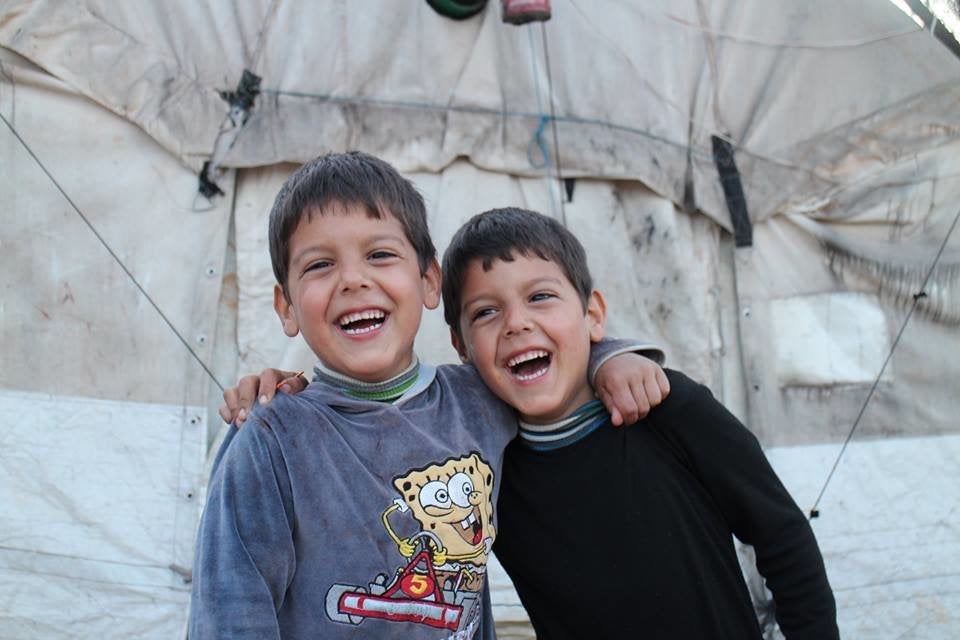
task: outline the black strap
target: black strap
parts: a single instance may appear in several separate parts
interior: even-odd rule
[[[713,155],[725,196],[733,228],[736,246],[741,247],[752,246],[752,225],[748,213],[740,175],[735,162],[733,145],[728,141],[717,136],[711,136],[713,147]]]

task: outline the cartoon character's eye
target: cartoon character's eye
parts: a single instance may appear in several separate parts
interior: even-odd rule
[[[435,480],[428,483],[421,488],[419,494],[419,501],[423,507],[433,506],[444,508],[450,508],[451,502],[447,484],[441,481]]]
[[[452,476],[448,483],[451,499],[454,504],[460,507],[470,507],[469,497],[474,491],[473,482],[468,475],[462,472],[458,472]]]

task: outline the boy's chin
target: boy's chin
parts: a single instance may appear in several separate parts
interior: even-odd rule
[[[593,396],[591,391],[590,394],[574,399],[566,398],[558,402],[556,398],[542,398],[538,401],[511,403],[523,422],[531,424],[546,425],[561,421],[573,414],[583,404],[589,401]]]
[[[527,407],[515,407],[522,421],[531,424],[548,424],[562,419],[562,417],[554,417],[561,411],[557,408],[553,407],[548,408],[525,406]]]
[[[515,389],[504,390],[503,388],[491,387],[499,398],[513,408],[521,421],[532,424],[545,424],[555,421],[550,417],[559,410],[555,403],[542,401],[545,399],[532,397],[528,394],[518,394]]]

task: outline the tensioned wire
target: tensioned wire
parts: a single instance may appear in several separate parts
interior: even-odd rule
[[[369,106],[449,113],[462,113],[526,119],[539,121],[548,117],[541,113],[530,111],[454,105],[363,96],[349,96],[271,88],[262,88],[260,94],[316,100],[324,103]],[[693,157],[713,163],[712,151],[695,145],[677,141],[645,129],[630,126],[607,120],[571,115],[561,115],[550,118],[555,122],[583,126],[595,126],[639,136],[667,146],[686,151]],[[710,134],[727,142],[738,152],[779,167],[799,171],[831,184],[837,184],[812,168],[766,155],[742,146],[726,134],[715,133]]]
[[[920,300],[926,297],[926,288],[957,224],[960,219],[960,210],[958,210],[921,285],[919,290],[913,297],[913,301],[882,365],[863,403],[824,483],[819,494],[809,512],[809,519],[817,518],[819,514],[817,508],[830,483],[867,408],[891,359]]]
[[[135,286],[201,367],[220,390],[224,392],[224,387],[212,372],[143,287],[130,270],[106,241],[89,219],[80,209],[13,126],[1,112],[0,118],[39,167],[75,212],[82,220],[109,254],[120,267]]]
[[[364,96],[349,96],[271,88],[261,88],[260,94],[310,99],[335,104],[364,105],[415,110],[491,115],[512,118],[522,118],[536,120],[545,117],[543,113],[529,111],[434,103],[414,100],[402,100]],[[556,121],[581,125],[594,125],[641,136],[667,145],[686,150],[690,145],[667,138],[649,131],[601,119],[567,115],[555,116]],[[702,158],[712,161],[712,152],[697,149],[695,146],[692,150]],[[787,164],[790,168],[804,169]]]

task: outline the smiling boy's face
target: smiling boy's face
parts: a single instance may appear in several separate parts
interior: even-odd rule
[[[414,342],[424,307],[432,309],[439,305],[439,267],[434,259],[425,273],[421,274],[416,251],[408,239],[399,220],[389,213],[373,219],[360,205],[336,205],[323,212],[315,211],[303,217],[289,240],[288,301],[278,284],[275,288],[274,303],[285,333],[292,337],[300,333],[321,361],[336,372],[364,381],[383,381],[400,373],[412,363]]]
[[[591,342],[602,339],[606,304],[596,290],[588,297],[586,313],[578,293],[558,264],[544,259],[515,254],[512,262],[493,260],[490,269],[485,271],[480,260],[474,260],[468,267],[461,290],[460,340],[454,335],[454,344],[463,359],[474,364],[487,386],[506,402],[516,408],[524,420],[533,423],[550,423],[565,417],[594,397],[588,379],[588,366]]]

